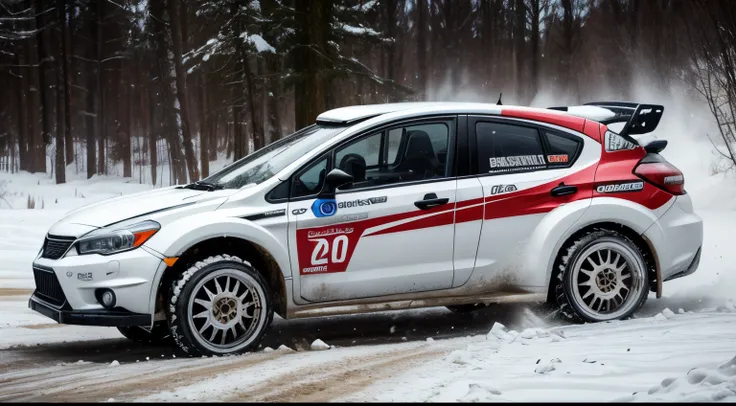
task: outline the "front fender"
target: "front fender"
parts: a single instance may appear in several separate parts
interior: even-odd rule
[[[195,216],[189,216],[167,224],[144,245],[168,257],[179,257],[189,248],[200,242],[213,238],[224,237],[239,238],[258,245],[264,249],[274,258],[285,278],[291,276],[291,269],[289,265],[288,248],[263,227],[253,222],[236,217],[223,216],[221,212],[213,212],[209,213],[200,213]]]

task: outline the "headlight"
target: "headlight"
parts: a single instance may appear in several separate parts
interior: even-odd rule
[[[138,247],[144,243],[160,229],[160,224],[154,221],[148,220],[121,229],[109,231],[104,231],[97,235],[93,235],[80,239],[76,246],[80,255],[96,253],[106,255],[117,253],[133,249]]]

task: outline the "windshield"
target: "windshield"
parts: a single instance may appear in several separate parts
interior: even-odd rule
[[[213,174],[199,183],[210,184],[229,189],[237,189],[249,184],[258,184],[265,181],[305,154],[322,144],[347,127],[324,126],[315,124],[304,128],[295,133],[270,144]]]

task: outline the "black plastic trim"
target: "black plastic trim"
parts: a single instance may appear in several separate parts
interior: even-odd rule
[[[286,215],[286,209],[276,209],[278,210],[273,210],[252,215],[247,216],[243,216],[240,218],[247,220],[254,221],[267,218],[283,216]]]
[[[77,311],[54,307],[35,295],[35,291],[29,300],[29,308],[62,324],[88,325],[105,326],[129,326],[150,325],[152,321],[152,315],[135,313],[122,310],[97,310]]]

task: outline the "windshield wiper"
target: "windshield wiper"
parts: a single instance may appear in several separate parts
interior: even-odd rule
[[[212,191],[221,189],[225,189],[223,185],[210,183],[208,182],[197,181],[195,182],[184,186],[184,189],[185,188],[197,190],[203,190]]]

